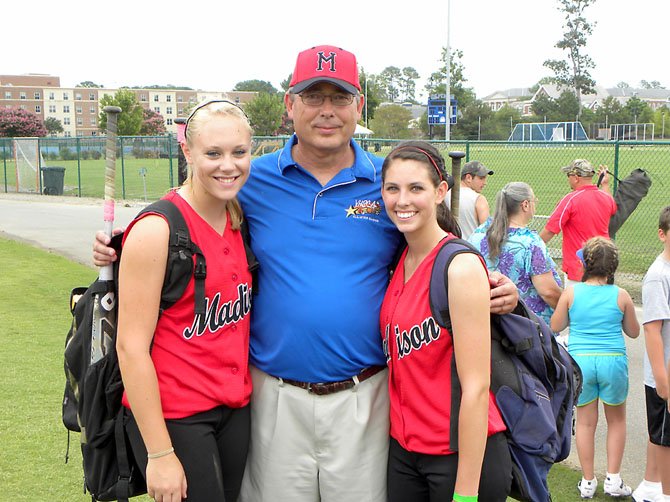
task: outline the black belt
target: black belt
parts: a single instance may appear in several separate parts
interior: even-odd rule
[[[282,381],[293,386],[304,389],[311,393],[318,395],[326,395],[353,388],[356,384],[364,381],[375,375],[387,367],[385,366],[372,366],[365,369],[355,376],[345,380],[335,382],[321,383],[315,383],[303,382],[289,379],[279,378]]]

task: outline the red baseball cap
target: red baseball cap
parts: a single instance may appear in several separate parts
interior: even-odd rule
[[[334,46],[322,45],[305,50],[299,53],[290,84],[293,93],[298,93],[318,82],[329,82],[341,88],[351,94],[357,94],[361,91],[356,58],[354,54]]]

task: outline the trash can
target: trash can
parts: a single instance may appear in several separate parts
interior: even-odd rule
[[[49,167],[41,167],[43,187],[43,193],[46,195],[63,195],[64,185],[64,178],[65,168],[58,166],[53,166]]]

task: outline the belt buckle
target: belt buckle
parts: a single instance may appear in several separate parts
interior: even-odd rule
[[[329,393],[329,391],[328,384],[320,383],[309,383],[307,386],[307,391],[316,395],[324,395]]]

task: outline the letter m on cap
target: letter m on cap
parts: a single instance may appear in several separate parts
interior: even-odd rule
[[[319,51],[318,56],[317,67],[316,71],[324,71],[324,63],[329,64],[329,71],[334,72],[336,71],[335,64],[335,60],[336,52],[330,52],[328,57],[325,56],[323,51]]]

